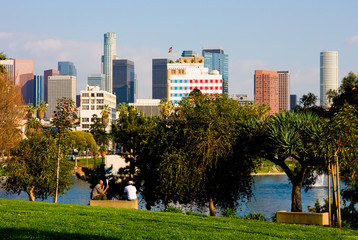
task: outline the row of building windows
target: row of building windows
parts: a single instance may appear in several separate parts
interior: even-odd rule
[[[178,94],[174,93],[176,94],[170,94],[171,97],[184,97],[188,95],[189,94],[183,93],[185,94]],[[204,94],[206,95],[210,95],[211,97],[214,96],[214,93],[209,93],[211,94]],[[221,92],[219,95],[222,96]]]
[[[90,124],[82,124],[82,128],[90,128]]]
[[[82,110],[89,110],[89,105],[83,105],[81,106]],[[97,105],[96,110],[102,110],[103,109],[103,105]],[[95,106],[93,105],[91,105],[91,110],[95,110]]]
[[[174,74],[182,75],[180,74],[184,75],[185,73],[184,69],[178,69],[177,72],[174,68],[173,70],[172,68],[171,73],[171,74],[175,75]]]
[[[82,104],[89,104],[90,101],[92,105],[93,104],[95,103],[95,99],[82,99]],[[103,104],[104,102],[104,100],[102,99],[96,99],[96,103],[99,104]]]
[[[82,93],[82,97],[89,97],[90,96],[89,93]],[[97,93],[96,96],[99,97],[103,97],[103,93]],[[91,93],[91,97],[95,97],[95,93]]]
[[[82,118],[82,122],[89,122],[89,118]],[[91,122],[95,122],[95,118],[91,118]],[[99,119],[101,118],[96,118]]]
[[[206,80],[208,79],[204,80],[203,79],[201,80],[170,80],[171,83],[189,83],[187,82],[192,83],[200,83],[198,82],[203,83],[220,83],[218,82],[222,83],[223,82],[222,78],[221,80],[216,79],[214,80]]]
[[[218,89],[222,90],[222,87],[217,87],[217,86],[215,87],[211,86],[209,87],[205,86],[207,87],[199,86],[201,87],[196,86],[194,87],[170,87],[170,90],[193,90],[195,87],[195,89],[206,90],[220,90]]]

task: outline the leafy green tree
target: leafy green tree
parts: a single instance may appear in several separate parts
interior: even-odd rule
[[[31,138],[22,140],[15,152],[16,154],[8,161],[3,162],[3,166],[6,174],[5,185],[5,190],[11,192],[19,194],[23,191],[27,193],[30,201],[35,201],[35,198],[45,199],[49,196],[55,196],[56,192],[56,178],[55,174],[57,166],[55,159],[57,158],[57,144],[55,139],[51,136],[45,133],[41,133],[37,134],[34,134]],[[61,178],[58,183],[58,192],[62,194],[69,189],[71,182],[70,178],[72,174],[71,170],[71,165],[66,158],[61,158]]]
[[[98,146],[105,145],[107,145],[109,141],[109,134],[105,132],[105,127],[100,118],[95,114],[93,116],[94,121],[92,125],[90,127],[90,132],[93,136]]]
[[[334,175],[338,174],[337,179],[338,182],[340,177],[345,183],[345,188],[342,192],[342,197],[349,205],[344,209],[345,215],[344,217],[353,219],[358,216],[358,212],[355,206],[358,202],[358,160],[356,156],[358,155],[358,113],[357,106],[345,105],[339,109],[327,123],[324,129],[325,130],[324,139],[324,156],[326,156],[327,164],[330,164],[332,170]],[[335,217],[338,221],[337,223],[340,227],[340,210],[339,191],[333,193],[333,213],[335,213]],[[339,170],[335,173],[332,169],[337,168]],[[354,224],[355,221],[351,222]]]
[[[54,114],[54,118],[52,120],[53,125],[56,129],[56,136],[58,152],[57,159],[56,183],[56,191],[54,199],[54,202],[57,203],[57,200],[59,188],[60,162],[63,154],[68,152],[68,143],[67,139],[68,133],[73,124],[77,118],[76,108],[75,104],[73,100],[68,98],[59,98],[57,102],[56,110]]]
[[[76,149],[80,152],[84,151],[89,150],[93,153],[95,153],[94,155],[96,158],[97,154],[98,147],[94,139],[92,134],[87,132],[81,131],[73,131],[69,132],[69,138],[68,136],[69,143],[71,150]],[[77,156],[75,156],[75,166],[77,169]]]
[[[308,95],[303,95],[301,99],[300,100],[300,105],[301,105],[305,108],[310,108],[308,107],[316,106],[317,96],[310,92],[310,93],[306,94]]]
[[[251,122],[246,125],[247,130],[246,135],[249,140],[246,144],[246,151],[250,154],[257,157],[261,157],[271,161],[281,167],[288,177],[292,184],[292,197],[291,212],[302,212],[301,190],[303,186],[310,186],[315,180],[314,171],[323,169],[325,165],[324,158],[319,154],[319,149],[322,148],[323,124],[318,115],[308,111],[300,111],[298,112],[292,111],[290,112],[284,112],[267,118],[262,122]],[[289,158],[296,162],[294,167],[290,167],[286,161]]]
[[[148,209],[161,199],[166,205],[171,202],[194,203],[200,206],[209,205],[211,215],[215,215],[215,206],[225,207],[233,207],[237,205],[239,199],[243,200],[251,197],[251,188],[252,178],[250,174],[254,166],[252,161],[237,151],[237,139],[242,123],[258,115],[252,108],[240,106],[235,100],[218,96],[212,97],[204,95],[199,91],[193,91],[190,95],[182,100],[171,112],[168,116],[164,116],[160,119],[145,121],[141,124],[138,114],[133,114],[132,118],[127,114],[129,125],[134,127],[130,134],[138,137],[135,142],[134,152],[135,157],[134,161],[137,171],[135,175],[135,181],[140,187]]]
[[[352,72],[349,72],[347,76],[344,77],[338,91],[337,95],[333,97],[332,111],[335,112],[339,111],[340,108],[345,107],[343,106],[347,104],[350,105],[357,105],[358,103],[358,79],[357,75]]]

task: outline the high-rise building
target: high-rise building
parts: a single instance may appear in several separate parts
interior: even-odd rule
[[[80,121],[81,131],[89,131],[91,126],[95,120],[93,116],[95,113],[99,119],[102,117],[102,112],[104,104],[110,107],[109,119],[109,123],[106,129],[107,132],[109,132],[111,128],[111,124],[110,123],[116,119],[116,96],[106,91],[102,90],[97,86],[87,86],[85,91],[81,91],[81,97],[80,102],[81,100],[80,113],[81,118]]]
[[[115,59],[117,59],[116,52],[116,33],[112,32],[108,32],[104,34],[104,46],[103,67],[103,72],[102,72],[105,76],[105,90],[108,92],[113,93],[113,80],[112,76],[113,67],[112,67],[114,58]]]
[[[134,103],[136,98],[137,93],[137,89],[136,78],[134,70],[134,62],[126,59],[122,59],[118,60],[113,60],[113,92],[117,98],[117,105],[120,103]]]
[[[34,75],[34,100],[33,105],[35,106],[42,101],[44,101],[44,80],[42,75]]]
[[[134,103],[130,103],[127,105],[134,106],[139,111],[143,112],[144,115],[149,116],[159,116],[160,114],[160,99],[135,99],[135,101]]]
[[[34,101],[34,61],[32,60],[16,59],[10,59],[6,60],[0,60],[0,64],[4,66],[6,68],[8,76],[9,76],[9,80],[15,84],[15,85],[20,87],[24,102],[27,103],[33,103]]]
[[[152,59],[152,98],[155,99],[161,99],[168,98],[168,70],[167,66],[169,61],[168,59]]]
[[[295,108],[297,105],[297,95],[291,94],[290,97],[290,108],[291,110]]]
[[[320,106],[325,108],[331,106],[331,102],[329,101],[327,92],[330,90],[338,90],[338,52],[336,51],[322,51],[320,54]]]
[[[76,78],[75,76],[67,75],[59,75],[55,76],[49,76],[48,79],[48,111],[46,115],[48,120],[50,118],[54,115],[54,111],[56,110],[57,103],[57,100],[64,97],[69,98],[76,102]]]
[[[60,75],[60,71],[52,69],[48,69],[50,70],[45,70],[44,73],[44,100],[47,104],[48,102],[48,78],[49,76],[53,76]]]
[[[209,69],[209,73],[213,70],[218,70],[219,72],[223,77],[223,94],[228,94],[228,54],[224,54],[224,53],[223,49],[219,48],[203,48],[202,53],[203,58],[204,56],[204,67],[210,68]]]
[[[289,111],[290,107],[290,95],[289,86],[290,82],[289,80],[290,78],[289,71],[277,71],[279,79],[279,108],[280,110]]]
[[[254,94],[255,102],[258,104],[265,104],[271,108],[269,115],[270,113],[270,115],[274,114],[279,113],[279,77],[277,72],[273,71],[255,70],[254,83]]]
[[[222,84],[223,80],[222,77],[217,70],[213,70],[209,73],[208,68],[204,68],[203,57],[197,57],[195,54],[191,57],[181,57],[177,63],[167,63],[168,73],[168,100],[174,103],[178,102],[184,97],[188,95],[191,91],[195,89],[199,89],[203,94],[207,94],[211,96],[215,94],[222,95]]]
[[[197,54],[195,51],[191,50],[185,50],[183,51],[181,56],[184,57],[193,57],[194,55],[198,55]]]
[[[105,80],[105,75],[103,74],[88,74],[88,85],[91,86],[99,86],[101,90],[104,90]]]
[[[59,62],[58,63],[58,71],[60,71],[60,74],[63,75],[69,75],[78,77],[77,76],[77,71],[75,66],[73,62],[65,61],[61,61]]]

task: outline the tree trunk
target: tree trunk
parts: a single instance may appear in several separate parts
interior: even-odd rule
[[[291,212],[302,212],[301,192],[302,185],[297,184],[295,183],[291,183],[293,184],[292,191],[292,199]]]
[[[29,199],[29,201],[35,201],[34,191],[35,187],[33,185],[31,189],[29,192],[27,192]]]
[[[215,209],[212,196],[209,194],[208,196],[209,204],[210,216],[216,216]]]

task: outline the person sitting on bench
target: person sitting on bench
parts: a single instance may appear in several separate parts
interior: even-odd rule
[[[107,200],[107,198],[105,194],[105,193],[109,187],[107,184],[107,186],[104,190],[103,183],[103,182],[101,179],[98,184],[94,187],[91,193],[91,200]]]
[[[133,181],[129,181],[127,186],[124,188],[124,192],[123,199],[125,200],[132,201],[137,200],[137,191],[135,186],[133,186]]]

